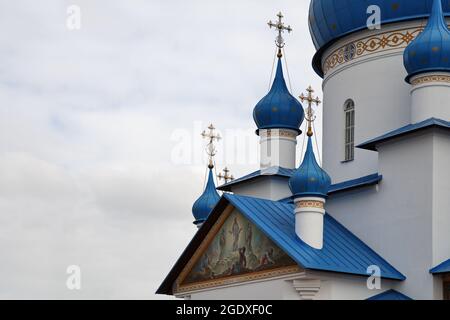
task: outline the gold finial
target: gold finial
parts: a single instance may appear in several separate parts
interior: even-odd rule
[[[308,105],[305,118],[307,120],[308,124],[308,129],[307,134],[309,137],[313,136],[312,123],[314,120],[315,122],[316,117],[312,108],[312,105],[315,104],[318,106],[321,104],[319,97],[313,98],[313,95],[314,91],[310,85],[306,90],[308,93],[306,97],[303,93],[299,97],[302,102],[303,102],[307,101]]]
[[[232,175],[230,175],[230,171],[226,166],[223,170],[223,174],[221,173],[220,172],[218,176],[219,180],[224,180],[225,184],[229,182],[234,180],[234,176]]]
[[[220,134],[216,133],[215,132],[216,128],[211,123],[208,127],[208,131],[207,133],[205,129],[201,134],[203,138],[208,140],[208,143],[206,147],[206,152],[209,158],[209,162],[208,167],[210,169],[214,168],[214,163],[213,158],[217,153],[216,146],[215,148],[214,142],[221,140],[221,138]]]
[[[285,45],[285,43],[284,39],[282,35],[284,31],[288,31],[289,34],[293,30],[289,24],[286,28],[282,20],[284,17],[283,15],[280,11],[277,15],[278,19],[278,21],[274,23],[270,20],[268,24],[270,28],[275,28],[278,33],[277,37],[276,38],[275,43],[278,48],[278,58],[282,58],[282,49]]]

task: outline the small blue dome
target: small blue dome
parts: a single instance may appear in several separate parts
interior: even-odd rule
[[[270,91],[256,106],[253,113],[254,120],[258,128],[258,132],[262,129],[288,129],[296,131],[300,134],[301,132],[299,129],[304,119],[304,111],[300,102],[292,96],[287,87],[284,79],[281,59],[278,60],[276,75]]]
[[[423,31],[417,37],[404,51],[404,64],[408,73],[407,82],[414,76],[422,73],[440,71],[450,72],[450,32],[448,28],[444,17],[441,0],[434,0],[432,8],[432,12],[427,25]]]
[[[309,196],[316,197],[327,197],[328,192],[331,184],[331,178],[318,164],[315,157],[312,144],[312,138],[308,136],[308,143],[306,152],[302,163],[289,180],[289,186],[294,197],[305,197]]]
[[[200,224],[204,222],[208,217],[212,210],[218,202],[220,198],[219,194],[217,193],[213,177],[212,168],[209,168],[209,174],[207,184],[205,189],[203,193],[197,200],[194,204],[192,210],[195,220],[194,224]]]

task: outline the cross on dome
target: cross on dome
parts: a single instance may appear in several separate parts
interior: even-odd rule
[[[282,58],[282,53],[281,49],[285,47],[285,43],[284,39],[282,35],[284,31],[288,31],[288,33],[292,32],[293,30],[290,25],[286,26],[282,20],[284,17],[283,15],[280,11],[277,15],[278,19],[278,21],[274,23],[270,20],[268,24],[271,29],[275,28],[278,34],[276,38],[275,43],[278,48],[278,58]]]
[[[309,137],[313,136],[312,123],[315,121],[316,117],[312,108],[312,104],[316,104],[318,107],[320,103],[321,105],[321,101],[318,96],[314,99],[313,96],[314,91],[310,85],[306,90],[307,91],[307,95],[306,96],[302,93],[299,98],[303,102],[307,101],[308,105],[305,118],[307,120],[308,124],[308,129],[307,134]]]
[[[205,129],[201,134],[203,138],[208,140],[208,143],[206,147],[206,152],[209,158],[209,164],[208,166],[211,170],[214,166],[214,163],[213,158],[217,153],[216,146],[215,148],[214,142],[218,142],[222,139],[220,135],[220,134],[215,132],[216,129],[212,123],[208,127],[208,133]]]
[[[224,180],[225,183],[227,183],[234,180],[234,177],[231,173],[230,175],[230,171],[226,166],[223,170],[223,174],[222,172],[218,174],[219,181],[220,180]]]

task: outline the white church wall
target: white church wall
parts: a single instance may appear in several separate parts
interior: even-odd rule
[[[277,201],[288,197],[292,195],[288,185],[288,178],[279,177],[275,176],[264,176],[266,177],[261,177],[256,180],[241,184],[232,188],[232,193],[239,195],[248,196]]]
[[[337,183],[377,172],[377,154],[364,150],[355,149],[355,161],[344,162],[344,119],[344,103],[351,98],[355,103],[355,141],[355,145],[410,123],[410,87],[404,80],[407,74],[403,66],[403,57],[404,45],[395,46],[391,43],[383,48],[373,49],[374,52],[364,53],[350,61],[339,65],[326,74],[323,85],[324,98],[323,127],[323,167],[332,176],[333,183]],[[325,52],[324,61],[338,49],[353,44],[356,52],[359,52],[361,40],[370,41],[372,37],[377,37],[381,34],[389,35],[398,30],[410,29],[414,30],[420,27],[420,21],[383,26],[381,30],[359,32],[342,39]]]
[[[229,286],[201,291],[189,294],[191,300],[299,300],[300,298],[292,285],[292,282],[281,279],[277,279],[273,280],[269,280],[256,282],[246,283],[242,285]]]
[[[417,299],[430,299],[434,297],[435,291],[433,278],[428,272],[433,259],[432,248],[432,234],[433,164],[433,133],[427,133],[384,144],[379,149],[379,166],[383,179],[378,187],[369,187],[348,193],[332,196],[327,200],[327,211],[354,233],[407,277],[407,281],[399,282],[397,289],[403,293]]]
[[[380,289],[369,289],[367,282],[368,278],[366,277],[341,274],[334,273],[330,274],[325,273],[321,273],[322,275],[321,289],[316,298],[318,300],[365,300],[373,296],[374,296],[396,287],[396,281],[388,280],[382,280]]]
[[[433,176],[434,180],[432,188],[433,190],[433,256],[432,267],[437,265],[450,258],[450,179],[449,175],[450,153],[450,139],[448,132],[440,131],[435,131],[433,148],[434,146],[433,154],[434,158],[433,169]]]
[[[363,300],[396,287],[396,281],[386,280],[381,282],[382,284],[381,288],[372,290],[367,287],[367,277],[325,272],[306,271],[307,278],[302,274],[286,276],[275,279],[260,280],[246,283],[238,284],[204,290],[184,294],[179,298],[187,298],[191,300],[295,300],[302,300],[301,296],[295,287],[294,281],[301,281],[311,279],[316,280],[320,280],[317,293],[314,295],[313,300]]]

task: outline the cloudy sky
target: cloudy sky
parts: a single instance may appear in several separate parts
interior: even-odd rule
[[[196,230],[192,223],[191,206],[202,190],[205,165],[200,131],[212,121],[226,138],[219,147],[218,168],[229,165],[237,177],[257,168],[252,108],[268,90],[274,51],[274,34],[265,24],[281,9],[295,31],[287,37],[286,50],[293,91],[297,96],[310,84],[319,89],[321,80],[312,72],[311,61],[314,50],[307,27],[308,0],[261,1],[155,0],[25,0],[11,1],[1,0],[0,15],[0,298],[123,299],[156,299],[155,291]],[[79,265],[82,273],[82,290],[68,290],[66,268],[71,265]],[[67,29],[67,7],[76,4],[81,10],[81,30]],[[240,134],[246,137],[240,145],[233,143]],[[251,156],[241,156],[252,149]]]

